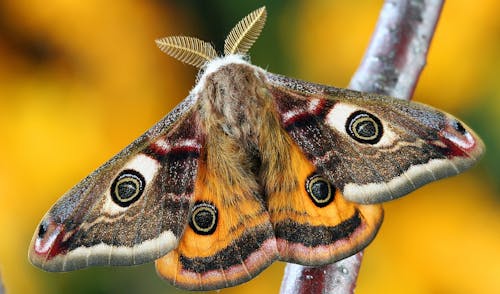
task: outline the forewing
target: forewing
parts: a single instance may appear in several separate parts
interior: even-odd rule
[[[190,96],[150,130],[66,193],[49,211],[42,220],[31,242],[29,256],[31,262],[44,270],[53,271],[67,271],[94,265],[131,265],[152,261],[176,247],[185,227],[191,205],[199,157],[201,152],[205,135],[194,107],[196,99]]]
[[[271,93],[275,97],[276,105],[283,127],[321,174],[328,178],[342,193],[349,200],[362,203],[377,203],[400,197],[429,182],[459,173],[473,165],[483,153],[484,145],[469,127],[450,115],[425,105],[392,98],[308,83],[268,73],[267,77],[271,84]]]

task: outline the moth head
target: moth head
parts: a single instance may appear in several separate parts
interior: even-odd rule
[[[218,54],[211,44],[196,38],[183,36],[172,36],[155,40],[157,45],[163,52],[183,62],[201,68],[211,61],[217,58]],[[235,54],[242,55],[246,54],[250,48],[257,39],[264,26],[267,15],[265,7],[261,7],[248,15],[239,22],[231,31],[225,40],[224,51],[224,55],[227,56]]]

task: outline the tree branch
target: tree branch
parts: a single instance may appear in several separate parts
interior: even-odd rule
[[[387,0],[382,8],[376,28],[369,46],[361,64],[350,82],[350,88],[361,91],[377,93],[410,100],[421,72],[426,63],[427,54],[443,4],[444,0]]]
[[[386,0],[381,11],[376,28],[362,62],[352,79],[349,87],[355,90],[377,93],[410,100],[421,72],[425,66],[427,54],[443,4],[444,0]],[[280,293],[295,293],[299,294],[308,293],[353,293],[362,259],[363,251],[350,257],[332,264],[320,267],[309,267],[293,264],[287,264],[281,286]]]
[[[1,274],[0,277],[0,294],[4,294],[4,290],[3,283],[1,278]]]

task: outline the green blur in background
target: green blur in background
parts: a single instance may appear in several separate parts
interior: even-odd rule
[[[0,0],[0,130],[0,275],[8,293],[182,293],[156,276],[153,264],[131,267],[87,269],[69,273],[48,273],[31,266],[27,259],[29,242],[42,216],[63,193],[145,131],[185,97],[195,81],[196,70],[169,57],[158,50],[153,42],[157,38],[172,35],[194,36],[211,42],[220,50],[226,35],[236,22],[256,8],[267,5],[268,20],[260,38],[250,51],[253,63],[273,72],[319,83],[345,87],[363,57],[383,1],[196,1],[126,0],[120,1]],[[464,174],[426,186],[408,196],[385,205],[385,221],[376,239],[365,251],[356,293],[500,293],[500,133],[498,119],[500,115],[500,2],[491,0],[470,1],[456,0],[446,2],[431,48],[427,64],[414,95],[415,99],[453,113],[464,120],[480,134],[487,146],[487,152],[480,164]],[[277,262],[249,283],[221,291],[221,293],[276,293],[280,286],[284,264]]]

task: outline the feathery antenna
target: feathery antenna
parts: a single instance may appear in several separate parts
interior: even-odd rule
[[[175,58],[183,62],[194,66],[200,68],[207,62],[217,57],[217,53],[211,44],[198,39],[197,38],[181,36],[175,36],[171,37],[167,37],[156,40],[156,44],[162,51]]]
[[[243,54],[247,53],[250,48],[254,43],[260,34],[265,24],[267,13],[265,7],[261,7],[248,15],[239,22],[231,31],[225,41],[224,51],[225,55],[239,53]]]
[[[196,38],[183,36],[173,36],[155,40],[157,45],[163,52],[181,61],[199,68],[203,67],[207,63],[218,56],[213,46],[209,43]],[[225,41],[224,52],[225,55],[236,54],[246,54],[257,39],[264,26],[266,20],[267,14],[265,7],[261,7],[248,15],[240,21],[237,24],[231,31]]]

